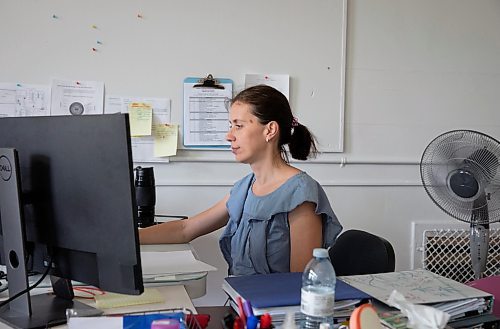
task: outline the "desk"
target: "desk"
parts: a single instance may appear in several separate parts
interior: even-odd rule
[[[210,306],[206,307],[199,307],[196,309],[198,314],[206,314],[210,315],[210,320],[206,329],[223,329],[221,320],[222,321],[225,315],[229,313],[236,315],[233,309],[229,306]]]
[[[132,307],[116,308],[105,310],[105,314],[118,314],[134,312],[139,312],[160,310],[176,308],[186,308],[196,313],[194,306],[191,301],[191,299],[203,296],[206,292],[206,282],[207,272],[172,275],[168,280],[154,281],[145,281],[144,284],[147,287],[156,287],[165,297],[165,303],[151,304],[141,305]],[[141,251],[150,251],[159,252],[191,250],[197,259],[196,253],[193,249],[190,244],[170,244],[168,245],[141,245]],[[46,293],[50,289],[47,282],[44,288],[33,289],[32,294]],[[95,307],[95,302],[92,300],[76,298],[78,301]],[[0,322],[0,329],[11,328],[7,325]],[[0,299],[7,298],[7,291],[0,295]],[[64,325],[53,328],[68,328]]]
[[[136,312],[140,312],[160,310],[176,308],[186,308],[196,313],[196,310],[192,302],[183,285],[167,285],[169,286],[156,287],[165,298],[165,303],[148,304],[108,309],[104,310],[104,314],[109,315]],[[95,303],[93,300],[76,298],[78,301],[86,304],[95,307]],[[12,327],[0,322],[0,329],[7,329]],[[67,324],[53,327],[54,329],[62,329],[67,328]]]

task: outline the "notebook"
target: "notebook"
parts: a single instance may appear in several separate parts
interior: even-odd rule
[[[278,273],[228,277],[224,280],[222,288],[234,302],[240,297],[251,302],[253,311],[255,315],[260,315],[264,313],[279,314],[283,314],[289,311],[298,311],[300,307],[302,277],[302,273],[294,272],[290,273]],[[338,307],[351,307],[362,299],[370,298],[369,295],[339,280],[337,280],[335,301],[344,301],[336,303]]]
[[[415,304],[423,304],[432,306],[450,314],[452,320],[468,316],[472,313],[475,314],[483,314],[491,312],[493,301],[492,295],[483,291],[423,269],[415,270],[351,276],[342,276],[337,278],[365,292],[381,302],[386,303],[393,290],[396,290],[403,295],[408,302]]]
[[[165,298],[157,289],[151,288],[145,288],[143,293],[140,295],[127,295],[123,294],[113,293],[106,292],[105,294],[99,295],[94,296],[97,308],[102,309],[113,308],[136,305],[159,303],[165,302]]]
[[[491,294],[482,291],[464,284],[423,269],[384,273],[362,275],[346,276],[341,276],[337,278],[383,302],[387,301],[393,290],[396,290],[405,296],[407,301],[416,304],[426,304],[447,302],[461,300],[469,298],[491,298]]]

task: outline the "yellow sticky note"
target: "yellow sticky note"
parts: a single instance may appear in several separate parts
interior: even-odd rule
[[[160,124],[154,126],[154,157],[172,156],[176,155],[177,148],[178,132],[178,125],[172,124]]]
[[[129,114],[130,128],[131,136],[150,136],[152,131],[152,115],[153,113],[151,105],[144,103],[130,103],[128,110]]]
[[[107,292],[102,295],[98,295],[94,296],[96,306],[100,309],[112,308],[155,303],[160,303],[165,302],[165,298],[157,289],[151,288],[145,288],[143,294],[139,295],[127,295]]]

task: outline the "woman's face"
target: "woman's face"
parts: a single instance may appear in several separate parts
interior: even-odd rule
[[[231,149],[237,161],[239,162],[251,164],[258,160],[264,153],[264,151],[267,146],[266,139],[266,125],[261,124],[256,116],[253,115],[251,109],[251,105],[239,102],[235,102],[231,107],[229,113],[230,128],[225,139],[231,143]]]

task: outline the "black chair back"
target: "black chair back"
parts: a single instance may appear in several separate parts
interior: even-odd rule
[[[335,243],[329,250],[329,255],[337,276],[352,275],[373,274],[378,273],[391,272],[395,270],[395,255],[393,247],[388,241],[381,237],[364,231],[352,229],[344,232],[337,239]]]

